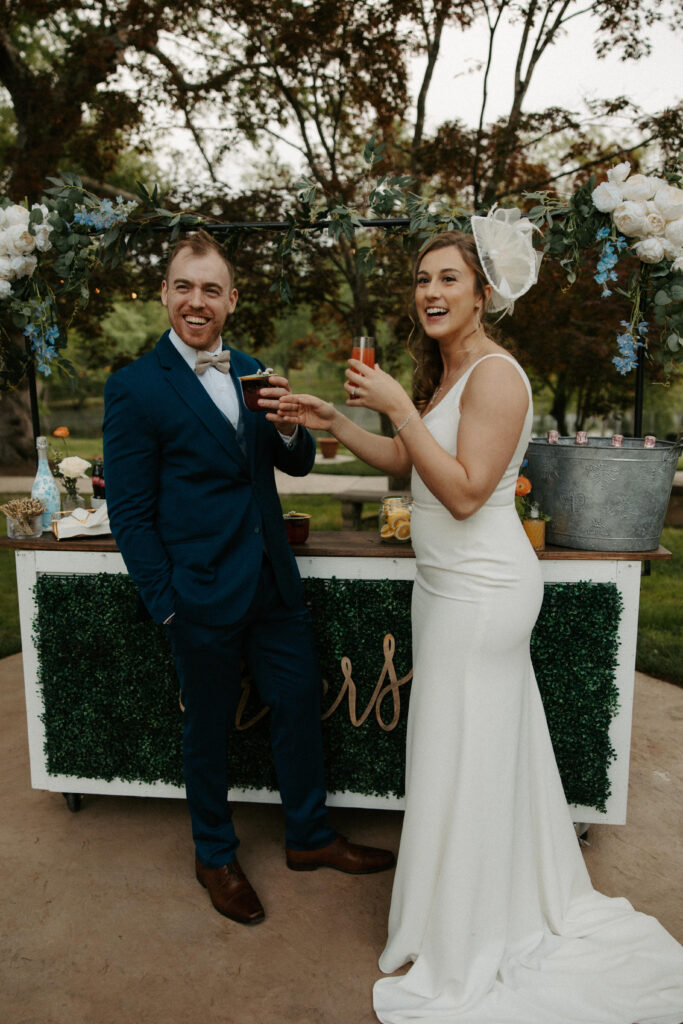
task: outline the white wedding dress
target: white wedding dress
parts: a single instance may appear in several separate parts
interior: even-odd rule
[[[518,446],[499,486],[483,507],[466,521],[455,521],[413,472],[412,538],[418,564],[413,596],[413,678],[407,741],[406,809],[390,912],[388,941],[379,963],[385,974],[413,961],[407,974],[379,980],[374,987],[374,1008],[382,1024],[680,1024],[683,1020],[683,949],[654,918],[635,912],[627,900],[607,898],[592,889],[567,807],[530,658],[528,641],[542,602],[542,582],[537,558],[513,509],[515,484],[532,425],[531,391],[524,373],[512,359],[529,389],[529,408]],[[423,420],[441,446],[456,455],[460,397],[474,365]]]

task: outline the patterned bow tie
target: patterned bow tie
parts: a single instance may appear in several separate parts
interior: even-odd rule
[[[195,373],[201,376],[208,368],[212,366],[224,374],[228,374],[230,367],[230,351],[226,349],[215,353],[211,353],[203,351],[198,351],[195,367]]]

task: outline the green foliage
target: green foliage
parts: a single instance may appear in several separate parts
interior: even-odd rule
[[[164,629],[136,621],[136,591],[125,575],[68,576],[40,575],[36,585],[37,615],[35,631],[45,709],[47,770],[109,780],[115,778],[182,783],[178,691]],[[409,674],[411,663],[409,582],[311,579],[305,581],[306,600],[311,610],[323,678],[327,683],[322,712],[329,711],[349,677],[356,687],[355,704],[350,704],[348,691],[323,727],[329,790],[348,789],[362,793],[403,793],[403,768],[409,683],[397,684]],[[607,773],[613,754],[608,735],[609,723],[616,707],[615,668],[620,599],[613,584],[549,585],[532,641],[532,654],[568,801],[603,808],[609,792]],[[254,727],[234,732],[231,747],[231,774],[234,786],[275,787],[268,745],[268,723],[265,717]],[[390,661],[395,673],[394,692],[387,692],[378,712],[388,726],[399,703],[401,712],[396,728],[386,732],[378,723],[373,700],[383,671]],[[259,711],[253,702],[240,718],[243,725]],[[395,652],[388,658],[385,636],[395,637]],[[352,725],[350,707],[360,725]],[[391,668],[382,685],[392,679]]]
[[[653,288],[656,288],[653,301],[654,309],[654,322],[661,327],[669,351],[674,354],[678,354],[683,347],[683,272],[679,272],[668,279],[658,281],[660,275],[653,269],[652,276]]]
[[[547,584],[542,608],[532,634],[531,649],[532,659],[545,709],[556,758],[568,802],[591,806],[603,811],[609,793],[608,768],[615,755],[609,739],[609,725],[619,704],[615,677],[618,649],[617,632],[622,609],[621,597],[613,584],[582,583]]]

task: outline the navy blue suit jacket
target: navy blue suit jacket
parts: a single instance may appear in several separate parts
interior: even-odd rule
[[[152,618],[160,624],[174,612],[192,621],[221,625],[238,621],[248,609],[257,585],[265,541],[283,600],[290,606],[302,601],[301,579],[287,540],[274,478],[274,466],[295,477],[307,474],[314,463],[315,445],[311,435],[300,427],[294,445],[289,449],[263,413],[252,413],[244,407],[237,377],[254,372],[262,365],[250,355],[231,349],[231,370],[242,409],[238,433],[216,406],[165,333],[152,351],[110,377],[105,388],[104,450],[108,510],[112,531],[127,567]]]

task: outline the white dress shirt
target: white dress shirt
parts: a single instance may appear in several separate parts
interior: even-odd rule
[[[223,373],[214,367],[209,367],[205,372],[197,377],[218,409],[223,413],[235,429],[237,429],[240,415],[240,403],[232,376],[228,373]],[[183,342],[176,332],[171,328],[169,332],[169,338],[176,349],[186,362],[194,374],[197,358],[197,350]],[[278,432],[284,443],[289,447],[293,445],[298,432],[298,425],[292,435],[287,435],[279,431]],[[223,345],[220,339],[213,352],[218,352]]]
[[[234,382],[229,373],[224,373],[213,367],[209,367],[202,375],[197,378],[209,395],[214,403],[236,430],[239,422],[240,408],[239,401]],[[172,328],[169,333],[170,340],[194,374],[198,351],[184,343]],[[218,351],[222,348],[220,339],[214,351]]]

